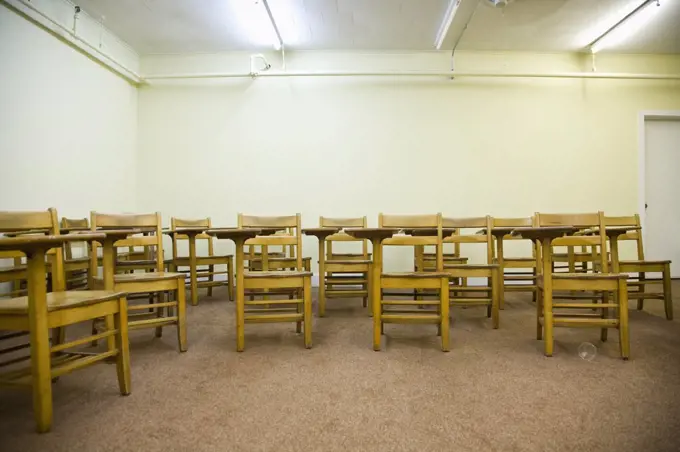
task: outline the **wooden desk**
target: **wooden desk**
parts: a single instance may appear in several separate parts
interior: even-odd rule
[[[205,232],[209,228],[205,227],[181,227],[174,230],[164,230],[163,233],[171,236],[178,235],[187,235],[189,243],[189,257],[190,279],[191,302],[192,306],[196,306],[198,302],[197,271],[196,240],[196,236]]]
[[[380,281],[382,270],[382,241],[390,237],[400,231],[396,228],[348,228],[344,230],[347,234],[357,238],[371,240],[373,248],[373,260],[371,280],[372,295],[371,293],[374,326],[373,331],[373,349],[379,352],[381,339],[380,335],[381,327],[381,315],[380,308],[381,290]]]

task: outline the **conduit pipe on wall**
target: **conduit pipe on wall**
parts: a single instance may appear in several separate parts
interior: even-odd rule
[[[456,71],[438,72],[406,71],[289,71],[283,72],[277,71],[273,72],[231,73],[157,74],[144,76],[147,81],[158,80],[205,79],[236,78],[290,77],[425,77],[448,78],[538,78],[573,79],[617,79],[640,80],[680,80],[680,74],[627,73],[587,72],[558,72],[552,73],[530,72],[474,72]]]
[[[10,9],[35,21],[35,18],[30,17],[26,12],[21,10],[21,7],[28,9],[39,16],[57,29],[52,29],[52,33],[61,34],[63,39],[73,46],[92,55],[94,58],[130,82],[136,85],[142,83],[142,77],[134,71],[128,68],[109,55],[87,42],[72,31],[53,19],[25,0],[0,0],[1,3]],[[12,3],[19,3],[20,7]],[[77,41],[77,44],[72,41]]]

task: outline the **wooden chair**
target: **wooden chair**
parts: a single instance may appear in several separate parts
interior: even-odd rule
[[[413,323],[434,324],[438,326],[438,333],[441,337],[441,349],[445,352],[449,351],[449,274],[443,271],[443,244],[442,217],[440,213],[433,215],[388,215],[379,213],[379,228],[395,228],[403,231],[403,234],[398,234],[383,240],[381,246],[435,246],[437,258],[437,271],[399,272],[383,272],[382,259],[375,258],[374,265],[380,269],[380,280],[372,282],[379,285],[382,296],[371,301],[379,306],[373,308],[374,316],[379,314],[379,322],[374,322],[374,329],[379,327],[380,331],[374,331],[374,350],[380,350],[380,335],[384,330],[384,323]],[[438,300],[405,300],[396,296],[413,298],[412,291],[438,291]],[[374,255],[382,257],[382,252],[377,254],[374,248]],[[437,309],[417,309],[424,306]],[[389,295],[395,298],[384,298]],[[408,291],[400,293],[395,291]]]
[[[605,227],[614,226],[633,226],[640,229],[619,236],[618,241],[633,241],[636,246],[637,260],[619,260],[619,268],[621,273],[628,274],[628,298],[637,300],[637,309],[642,311],[645,299],[656,299],[663,300],[667,320],[673,320],[673,311],[671,285],[670,260],[649,261],[645,259],[640,219],[638,214],[631,216],[610,217],[604,216]],[[645,290],[650,286],[657,286],[662,284],[662,292]],[[659,277],[648,278],[648,273],[658,273]]]
[[[234,273],[233,259],[232,255],[214,255],[213,238],[206,234],[200,234],[196,236],[196,240],[205,240],[207,244],[207,256],[197,256],[196,261],[197,269],[197,277],[202,279],[197,282],[198,288],[207,288],[207,295],[212,296],[213,287],[227,286],[229,300],[233,300],[234,296],[233,292],[234,286],[233,277]],[[179,268],[185,268],[189,267],[189,256],[180,256],[179,249],[179,243],[188,241],[188,236],[179,234],[172,235],[172,247],[174,271],[178,271]],[[188,220],[171,217],[171,229],[176,230],[183,227],[202,227],[211,228],[212,226],[210,218],[196,220]],[[222,282],[214,278],[219,275],[225,275],[226,279]],[[226,270],[215,270],[215,266],[226,265]],[[188,269],[182,273],[188,274]]]
[[[243,284],[237,284],[237,316],[237,351],[243,351],[245,342],[245,323],[266,323],[295,322],[297,334],[302,332],[302,326],[304,322],[304,340],[306,348],[312,348],[312,323],[311,272],[303,269],[301,230],[301,214],[290,216],[252,216],[238,213],[238,227],[242,229],[253,228],[279,228],[293,232],[288,233],[254,237],[245,241],[245,246],[256,245],[262,248],[261,262],[262,270],[254,271],[237,268],[236,272],[242,272]],[[275,258],[269,259],[267,251],[270,246],[282,246],[294,247],[294,269],[290,270],[291,261]],[[291,298],[287,299],[244,300],[245,293],[262,295],[285,294]]]
[[[428,249],[432,247],[416,246],[414,254],[414,267],[416,271],[436,271],[437,257],[436,253]],[[468,258],[461,255],[461,250],[460,243],[452,241],[451,237],[460,234],[457,230],[452,234],[447,236],[444,240],[444,249],[443,258],[444,264],[465,264],[468,262]],[[446,251],[448,247],[447,245],[452,245],[453,250],[447,253]],[[465,279],[461,284],[465,286],[467,285]]]
[[[504,309],[504,292],[532,292],[532,301],[536,302],[537,292],[536,278],[537,271],[536,244],[531,240],[531,256],[507,256],[505,246],[508,241],[513,242],[526,240],[511,233],[511,229],[532,226],[534,221],[533,216],[525,218],[492,218],[492,234],[496,239],[496,258],[499,265],[502,278],[503,286],[499,305],[500,309]],[[497,230],[501,230],[501,234],[494,234]]]
[[[52,403],[52,382],[60,376],[115,356],[119,388],[122,395],[130,394],[130,370],[127,329],[127,308],[125,294],[111,290],[83,291],[65,291],[64,256],[61,247],[73,240],[90,242],[106,236],[103,234],[88,234],[77,237],[60,235],[56,209],[39,212],[0,212],[0,232],[47,228],[49,235],[39,234],[0,239],[0,251],[17,250],[27,255],[28,295],[0,301],[0,330],[30,331],[30,368],[15,368],[23,359],[16,359],[0,363],[0,367],[10,367],[0,375],[0,384],[13,386],[20,385],[32,386],[34,411],[38,432],[50,431],[53,416]],[[101,317],[105,318],[106,330],[96,335],[65,342],[61,333],[54,334],[52,344],[49,339],[50,329],[60,331],[66,326]],[[93,339],[107,339],[106,351],[84,353],[73,349],[89,343]],[[52,268],[51,276],[53,292],[47,293],[46,277],[47,271],[45,259],[50,248],[58,251],[49,255]]]
[[[67,290],[82,289],[88,287],[88,273],[90,265],[90,258],[88,254],[88,247],[86,243],[76,243],[72,242],[64,246],[64,266],[66,277]],[[73,219],[62,217],[60,224],[61,233],[69,233],[73,231],[85,231],[90,230],[89,222],[87,218],[77,219]],[[80,253],[76,252],[78,247],[80,247]]]
[[[25,261],[25,257],[22,252],[11,250],[6,251],[0,251],[0,261],[6,261],[0,268],[0,284],[5,283],[9,283],[10,287],[6,295],[14,297],[27,294],[27,273]]]
[[[580,214],[548,214],[536,213],[536,223],[538,227],[570,226],[580,229],[589,229],[595,223],[598,233],[591,235],[575,235],[554,238],[543,242],[541,249],[542,268],[537,279],[539,294],[537,305],[537,339],[541,340],[545,336],[545,356],[553,356],[553,327],[595,327],[601,329],[601,340],[606,342],[608,328],[619,328],[621,357],[628,360],[629,354],[628,315],[628,296],[625,275],[609,272],[609,264],[599,252],[600,260],[596,266],[602,272],[594,273],[552,273],[552,251],[554,246],[564,246],[597,248],[606,250],[605,218],[602,212]],[[601,294],[601,298],[553,302],[554,291],[587,291]],[[615,316],[611,316],[610,309],[615,310]]]
[[[253,271],[260,271],[263,269],[262,264],[262,258],[263,252],[267,254],[269,269],[280,269],[295,270],[297,263],[296,250],[294,246],[281,246],[265,245],[263,246],[250,244],[246,246],[245,258],[247,262],[247,269]],[[277,232],[277,234],[290,235],[300,234],[298,230],[297,233],[294,228],[285,228]],[[303,267],[305,271],[311,271],[311,257],[302,257]]]
[[[371,262],[368,250],[368,241],[364,239],[357,239],[341,231],[326,238],[326,254],[322,269],[320,260],[319,285],[323,284],[325,290],[319,290],[319,316],[323,317],[325,313],[326,298],[343,298],[355,296],[363,296],[363,306],[367,307],[370,293],[369,280]],[[340,228],[367,227],[366,217],[350,218],[332,218],[320,216],[319,227],[336,227]],[[333,243],[339,244],[353,242],[361,242],[361,253],[338,252],[333,250]]]
[[[487,316],[492,318],[493,329],[499,328],[499,295],[502,283],[499,265],[494,260],[494,246],[493,235],[488,232],[492,230],[493,221],[490,216],[474,218],[443,218],[443,227],[457,229],[458,234],[447,237],[446,241],[459,244],[480,244],[486,246],[486,262],[481,264],[473,264],[445,263],[442,269],[452,277],[457,279],[474,277],[486,279],[486,285],[468,285],[464,287],[451,286],[451,301],[452,305],[469,306],[479,305],[487,306]],[[485,230],[483,234],[477,233],[481,227]]]
[[[148,302],[143,302],[144,298],[139,299],[140,304],[131,302],[127,310],[135,312],[129,316],[129,329],[155,328],[157,337],[161,337],[163,327],[175,325],[177,329],[179,350],[184,353],[187,349],[186,336],[186,306],[184,274],[164,271],[163,245],[160,213],[144,214],[107,214],[91,212],[91,230],[118,228],[140,228],[147,235],[130,237],[115,243],[116,247],[144,247],[147,256],[153,256],[154,271],[137,272],[114,275],[114,290],[134,294],[152,294]],[[97,275],[97,252],[95,244],[91,253],[91,274]],[[92,278],[94,287],[103,287],[103,279],[96,276]],[[146,270],[148,265],[142,261],[138,267]],[[175,295],[172,300],[166,300],[165,293]],[[125,269],[136,268],[133,264],[126,263]],[[116,266],[122,265],[119,261]]]

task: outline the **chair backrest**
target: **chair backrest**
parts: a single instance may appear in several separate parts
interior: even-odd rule
[[[37,234],[60,235],[58,219],[56,209],[51,208],[46,211],[0,212],[0,233],[19,232],[24,232],[29,233],[34,230]],[[59,247],[52,250],[48,255],[51,260],[51,268],[52,291],[56,292],[65,290],[65,281],[63,255],[63,250]],[[0,251],[0,258],[16,258],[25,255],[19,251]]]
[[[605,216],[604,219],[605,226],[634,226],[640,228],[641,224],[639,214],[628,216]],[[630,231],[625,234],[620,235],[618,238],[619,241],[635,241],[637,252],[637,260],[644,260],[644,252],[642,236],[642,230],[639,229],[634,231]]]
[[[211,218],[210,217],[202,219],[182,219],[174,217],[171,217],[171,230],[176,230],[185,227],[201,227],[212,228]],[[189,237],[184,234],[176,234],[172,236],[172,250],[173,258],[175,259],[179,257],[178,250],[178,243],[184,240],[188,241]],[[208,256],[213,256],[214,253],[212,237],[204,233],[196,234],[196,241],[205,240],[208,246]]]
[[[536,225],[540,227],[547,226],[573,226],[580,229],[599,228],[600,232],[605,230],[604,213],[601,211],[594,213],[554,214],[535,213]],[[552,246],[590,246],[606,252],[607,246],[607,235],[603,232],[596,235],[575,235],[557,238],[552,241]],[[602,257],[602,253],[594,253],[594,260],[598,255],[602,270],[604,273],[608,272],[608,259]]]
[[[530,227],[535,225],[535,217],[526,217],[504,218],[498,218],[492,217],[492,228],[507,228]],[[503,235],[503,242],[518,240],[526,240],[519,236],[510,234]],[[531,242],[532,256],[536,258],[536,247],[533,241]]]
[[[333,242],[362,242],[362,252],[361,256],[356,256],[364,259],[368,259],[368,240],[355,238],[346,233],[341,230],[341,231],[326,238],[326,258],[332,260],[334,255],[333,250]],[[319,216],[319,227],[326,227],[349,228],[356,227],[367,227],[367,220],[366,216],[354,218],[334,218]],[[352,258],[352,256],[345,256],[348,258]]]
[[[60,224],[60,228],[81,228],[85,230],[90,228],[89,222],[87,218],[77,219],[73,219],[62,217]],[[64,246],[65,259],[69,260],[73,258],[73,249],[77,244],[74,242],[70,242]],[[87,246],[85,249],[87,250]]]
[[[155,262],[155,267],[156,271],[160,272],[164,271],[164,261],[162,233],[162,225],[160,212],[145,214],[107,214],[95,212],[91,212],[91,228],[93,231],[100,228],[131,229],[138,228],[144,230],[144,236],[139,235],[120,240],[115,243],[115,247],[144,247],[145,250],[153,250],[154,252],[150,254]],[[93,244],[91,258],[95,259],[97,255],[95,242]]]
[[[443,228],[456,228],[458,233],[450,236],[443,240],[446,243],[456,243],[458,244],[469,243],[485,244],[487,248],[486,253],[487,264],[492,263],[495,256],[494,240],[492,235],[488,233],[493,226],[493,219],[489,215],[482,217],[456,218],[443,218]],[[476,233],[481,229],[486,229],[487,233],[481,234]]]
[[[291,259],[295,259],[295,266],[297,270],[303,270],[302,253],[301,222],[301,214],[297,214],[288,216],[261,216],[245,215],[239,212],[238,217],[238,228],[281,228],[281,232],[268,236],[261,236],[250,239],[245,242],[245,246],[260,246],[262,250],[263,255],[268,253],[268,246],[289,246],[291,250]]]
[[[385,246],[412,246],[416,247],[423,246],[434,245],[436,249],[436,271],[443,271],[443,242],[442,219],[441,213],[429,215],[392,215],[379,213],[379,227],[392,228],[403,230],[432,229],[436,230],[435,234],[430,236],[410,235],[396,235],[381,242]]]

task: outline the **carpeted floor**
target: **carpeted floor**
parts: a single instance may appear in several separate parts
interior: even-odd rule
[[[189,352],[177,353],[174,329],[167,329],[162,339],[154,339],[152,329],[132,333],[132,394],[128,397],[118,396],[114,365],[103,364],[63,377],[54,386],[54,431],[40,436],[34,430],[30,392],[0,391],[0,452],[62,451],[508,451],[680,451],[680,323],[665,320],[660,302],[648,301],[645,312],[631,311],[631,361],[618,359],[618,335],[612,330],[607,344],[600,343],[598,329],[557,329],[555,357],[543,357],[541,342],[535,340],[534,307],[525,295],[509,295],[499,330],[493,331],[481,308],[453,309],[451,353],[441,353],[435,326],[387,325],[384,351],[371,350],[371,321],[359,300],[331,300],[326,318],[315,319],[314,348],[306,351],[292,324],[246,326],[246,352],[235,353],[233,306],[221,291],[189,310]],[[578,345],[587,341],[597,345],[598,354],[592,362],[578,357]],[[680,317],[680,282],[674,283],[676,315]]]

